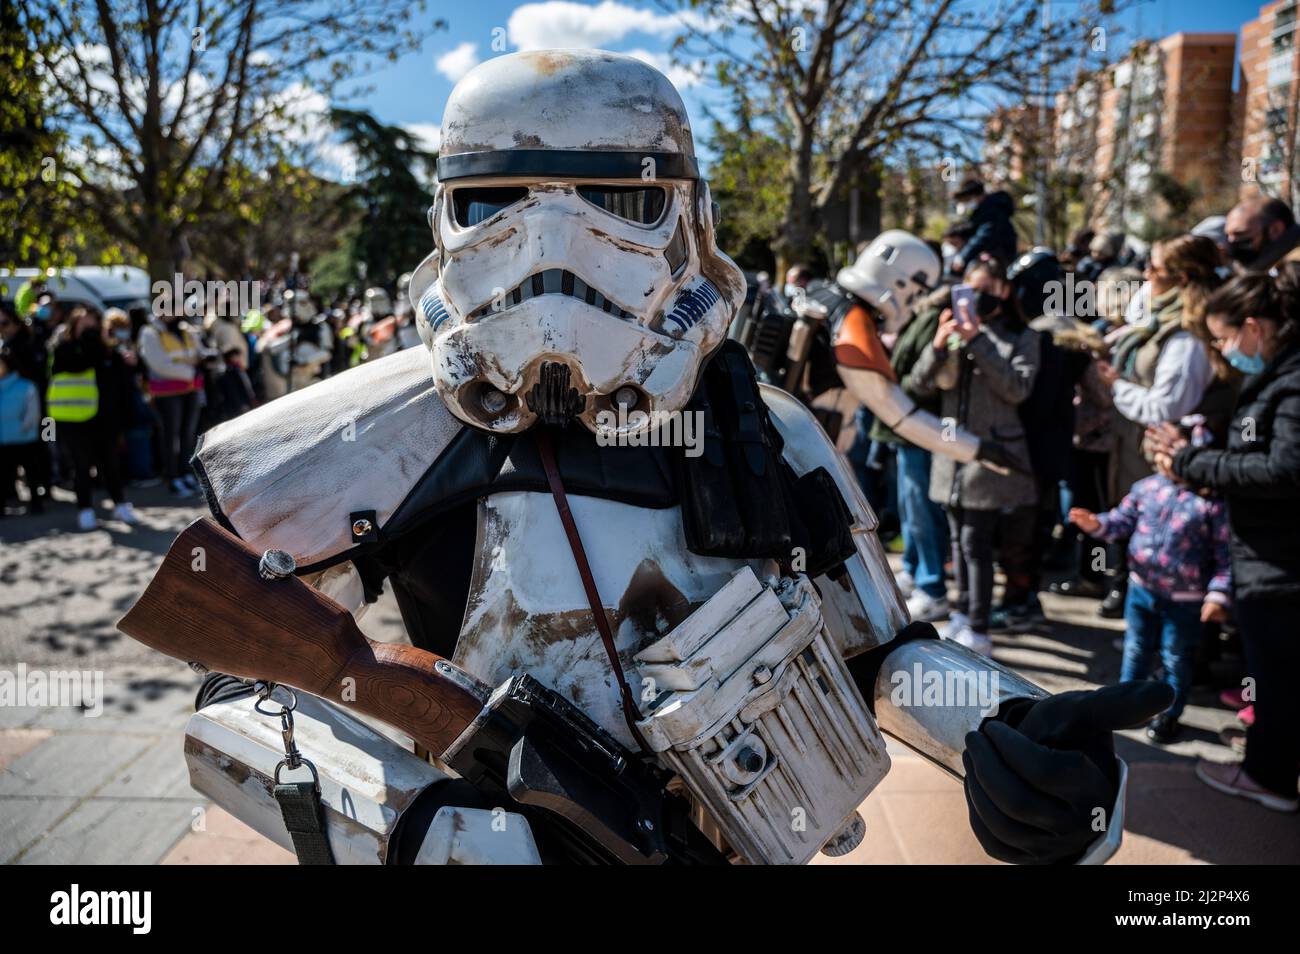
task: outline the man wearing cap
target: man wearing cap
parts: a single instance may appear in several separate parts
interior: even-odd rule
[[[992,256],[1005,264],[1015,258],[1017,251],[1017,237],[1010,219],[1015,209],[1011,195],[1001,190],[987,194],[981,180],[971,178],[964,181],[954,196],[959,214],[968,217],[974,233],[952,262],[952,271],[959,274],[968,265],[984,255]]]

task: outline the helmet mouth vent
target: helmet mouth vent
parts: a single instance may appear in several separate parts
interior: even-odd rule
[[[563,427],[580,414],[585,406],[585,398],[577,389],[571,386],[571,371],[567,364],[548,360],[541,366],[538,381],[526,396],[527,406],[544,425]]]
[[[471,313],[468,319],[472,321],[503,313],[529,299],[553,294],[580,299],[589,305],[624,320],[635,321],[636,316],[618,306],[604,294],[568,270],[553,268],[534,273],[508,292],[495,296],[492,301]]]

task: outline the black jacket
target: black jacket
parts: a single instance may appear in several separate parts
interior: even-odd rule
[[[1264,371],[1244,381],[1231,425],[1226,449],[1184,448],[1174,461],[1174,472],[1192,486],[1208,487],[1226,497],[1231,533],[1234,585],[1237,597],[1300,600],[1300,345],[1295,345],[1274,359]]]
[[[131,373],[116,350],[108,347],[97,337],[90,341],[68,338],[59,343],[54,350],[51,363],[51,374],[82,372],[94,368],[98,395],[98,407],[96,415],[87,423],[106,433],[119,433],[131,422],[132,408],[131,400],[132,386]]]
[[[976,261],[983,252],[996,258],[1005,266],[1015,259],[1018,245],[1017,235],[1011,221],[1014,210],[1013,198],[1005,190],[987,194],[970,216],[971,222],[975,227],[975,233],[961,251],[961,260],[968,265]]]
[[[2,343],[13,351],[12,370],[36,384],[43,409],[45,405],[45,393],[47,382],[47,360],[46,351],[30,328],[22,324],[13,337]]]
[[[1029,397],[1019,405],[1019,414],[1025,430],[1033,472],[1041,487],[1053,488],[1070,476],[1074,445],[1076,386],[1085,373],[1090,357],[1086,352],[1068,350],[1056,344],[1050,331],[1030,325],[1029,333],[1038,335],[1040,340],[1039,365]]]

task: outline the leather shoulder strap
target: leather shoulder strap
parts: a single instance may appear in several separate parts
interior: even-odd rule
[[[596,585],[567,497],[556,461],[549,431],[544,428],[538,428],[536,443],[555,504],[571,548],[594,620],[619,688],[623,713],[632,737],[641,750],[648,753],[650,749],[637,726],[639,712],[622,667],[607,616]]]

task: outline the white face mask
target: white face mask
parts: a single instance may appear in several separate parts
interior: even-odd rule
[[[956,209],[958,214],[963,216],[968,215],[973,212],[977,205],[976,201],[963,201],[957,203]]]
[[[941,255],[946,264],[958,255],[959,249],[950,243],[941,243]]]
[[[806,292],[805,288],[793,283],[786,283],[783,288],[784,297],[788,300],[793,301],[797,298],[803,296]]]

